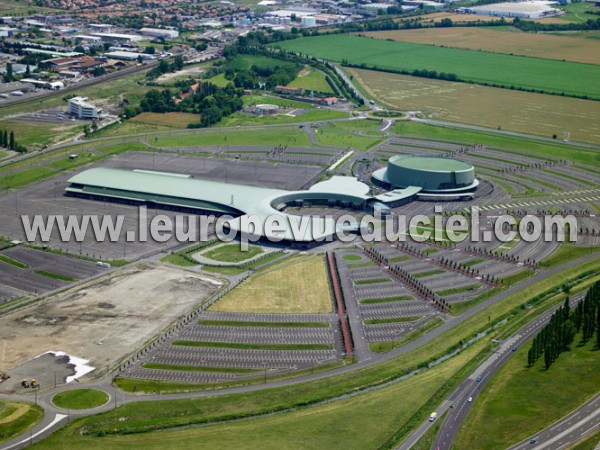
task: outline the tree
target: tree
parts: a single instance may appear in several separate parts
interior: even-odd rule
[[[7,130],[4,130],[2,138],[2,145],[3,147],[8,148],[9,141],[8,132]]]
[[[173,66],[175,70],[180,70],[182,69],[184,65],[184,61],[182,56],[181,55],[177,55],[174,59]]]
[[[30,66],[31,65],[27,64],[25,74],[26,77],[29,77],[31,74]]]
[[[11,82],[14,80],[13,73],[13,67],[11,62],[7,62],[6,66],[5,81],[7,82]]]
[[[16,149],[15,148],[15,140],[14,131],[11,130],[9,138],[8,148],[12,150]]]
[[[156,48],[153,46],[147,46],[144,51],[144,53],[151,54],[149,55],[154,55],[156,52]]]

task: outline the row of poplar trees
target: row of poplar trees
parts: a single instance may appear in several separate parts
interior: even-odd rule
[[[600,347],[600,282],[596,282],[588,291],[584,300],[578,303],[572,311],[569,304],[569,298],[565,299],[564,305],[554,313],[549,322],[534,338],[528,354],[528,367],[531,368],[539,358],[543,356],[546,369],[548,369],[561,353],[568,350],[576,335],[581,332],[583,345],[592,339],[596,333],[597,347]]]

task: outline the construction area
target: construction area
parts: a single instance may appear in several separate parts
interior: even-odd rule
[[[42,387],[55,383],[64,384],[66,377],[76,375],[74,360],[83,361],[94,369],[88,370],[92,377],[102,375],[174,322],[184,317],[223,286],[224,282],[207,276],[180,269],[149,263],[141,263],[124,270],[113,272],[13,313],[6,314],[0,318],[0,371],[7,373],[11,378],[0,384],[0,392],[9,392],[21,389],[21,380],[35,378]]]

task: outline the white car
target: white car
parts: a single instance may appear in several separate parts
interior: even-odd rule
[[[470,403],[471,401],[472,403],[473,398],[470,396],[467,401]]]

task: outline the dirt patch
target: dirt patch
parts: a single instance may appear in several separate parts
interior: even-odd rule
[[[7,423],[14,421],[29,411],[30,407],[29,405],[21,403],[11,403],[4,404],[8,407],[12,407],[17,408],[10,415],[4,418],[0,419],[0,424]]]
[[[0,317],[0,368],[13,376],[10,369],[48,351],[62,351],[72,355],[90,360],[88,364],[102,370],[93,371],[92,375],[101,372],[141,346],[155,335],[203,301],[222,285],[221,281],[185,270],[158,265],[145,264],[130,268],[80,286],[20,311]]]

